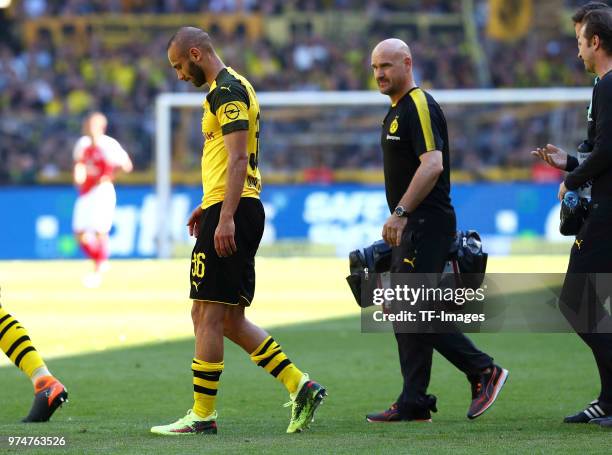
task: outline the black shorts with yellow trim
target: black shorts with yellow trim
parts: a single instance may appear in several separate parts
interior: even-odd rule
[[[250,306],[254,296],[255,286],[255,258],[263,233],[265,221],[265,215],[262,203],[258,198],[242,197],[234,216],[237,252],[228,257],[218,257],[214,247],[214,235],[218,224],[222,202],[214,204],[203,211],[199,224],[199,233],[191,256],[190,279],[190,299],[236,305]]]

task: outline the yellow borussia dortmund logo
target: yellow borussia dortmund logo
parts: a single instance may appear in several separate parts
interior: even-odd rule
[[[396,116],[394,120],[391,123],[389,128],[389,132],[392,134],[394,134],[397,130],[399,125],[397,120],[399,116]]]

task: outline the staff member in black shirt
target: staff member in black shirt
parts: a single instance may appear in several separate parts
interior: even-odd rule
[[[378,44],[372,52],[371,61],[375,78],[382,93],[389,96],[392,104],[383,122],[381,141],[383,152],[386,197],[391,214],[383,228],[383,238],[392,248],[392,273],[442,273],[456,228],[455,214],[450,198],[449,144],[446,122],[441,109],[431,96],[416,86],[412,72],[412,58],[409,47],[399,39],[388,39]],[[471,419],[478,417],[493,404],[509,373],[495,364],[490,356],[478,350],[466,336],[459,332],[451,333],[402,333],[395,329],[404,384],[397,401],[386,411],[367,415],[367,421],[374,422],[410,420],[430,421],[430,411],[436,411],[436,397],[427,394],[432,362],[433,348],[467,375],[472,387],[472,402],[467,415]]]
[[[612,324],[611,316],[601,307],[600,298],[606,299],[602,292],[602,281],[609,280],[609,276],[598,276],[586,274],[612,273],[612,239],[611,235],[612,217],[612,15],[610,8],[590,11],[584,18],[578,39],[579,57],[583,60],[586,70],[597,75],[599,79],[593,90],[591,117],[588,130],[588,140],[593,146],[590,156],[566,176],[560,186],[558,196],[561,201],[568,190],[576,190],[587,182],[592,180],[591,199],[591,210],[576,238],[571,250],[568,268],[560,300],[561,309],[574,328],[593,352],[601,378],[601,394],[586,409],[564,420],[568,423],[580,423],[592,421],[605,421],[612,426],[612,335],[609,331]]]
[[[570,155],[562,149],[552,144],[548,144],[531,152],[531,154],[538,157],[551,166],[560,170],[571,172],[583,162],[590,154],[593,144],[587,139],[580,144],[578,148],[575,156]],[[572,17],[576,38],[578,41],[582,29],[585,16],[591,11],[611,8],[606,3],[599,1],[591,1],[577,9]],[[592,182],[589,180],[577,191],[580,197],[591,200],[591,188]],[[591,130],[594,126],[592,115],[592,99],[587,110],[587,130]],[[596,75],[594,82],[594,86],[600,80]],[[591,133],[591,138],[595,135]]]

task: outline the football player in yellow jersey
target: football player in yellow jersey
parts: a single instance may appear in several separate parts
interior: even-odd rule
[[[259,196],[261,189],[261,178],[258,167],[259,141],[259,106],[253,87],[244,77],[224,65],[214,49],[209,35],[198,28],[183,27],[169,40],[167,52],[169,61],[180,80],[191,82],[197,87],[209,84],[209,92],[203,104],[202,132],[205,139],[202,161],[203,200],[201,205],[194,210],[187,224],[190,232],[196,239],[191,259],[190,275],[193,323],[195,336],[195,357],[191,365],[193,373],[194,405],[186,416],[171,424],[153,427],[151,431],[158,434],[175,435],[217,432],[215,399],[224,365],[223,345],[225,336],[244,349],[255,364],[262,367],[285,386],[290,395],[292,411],[287,433],[300,432],[309,425],[326,392],[321,385],[311,380],[289,360],[279,345],[266,331],[250,322],[245,316],[245,308],[251,304],[255,287],[255,257],[263,232],[265,215]]]

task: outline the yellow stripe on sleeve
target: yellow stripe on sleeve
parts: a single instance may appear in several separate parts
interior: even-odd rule
[[[424,137],[426,148],[426,152],[432,151],[436,149],[434,138],[431,125],[431,119],[427,101],[424,92],[418,88],[411,91],[410,94],[416,106]]]

